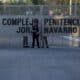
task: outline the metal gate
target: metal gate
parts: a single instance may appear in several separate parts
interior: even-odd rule
[[[60,5],[58,6],[59,5],[53,6],[49,6],[51,7],[44,5],[46,6],[29,6],[23,5],[25,6],[21,5],[17,6],[18,5],[3,5],[1,6],[0,7],[1,8],[0,15],[0,31],[1,29],[0,36],[0,48],[7,48],[5,47],[11,48],[9,47],[14,48],[24,47],[23,46],[23,37],[27,36],[26,41],[29,43],[27,43],[30,48],[32,44],[32,36],[31,32],[29,33],[23,33],[17,34],[16,31],[19,27],[26,28],[26,25],[22,26],[24,25],[21,25],[21,23],[18,25],[3,25],[2,23],[3,19],[7,18],[6,19],[8,20],[9,19],[22,18],[24,20],[27,18],[29,18],[29,22],[30,24],[31,22],[31,20],[35,18],[37,18],[39,21],[39,29],[41,33],[40,32],[39,44],[40,42],[40,47],[42,47],[43,43],[44,40],[44,48],[46,45],[46,41],[45,43],[44,37],[46,37],[48,43],[48,47],[50,48],[59,47],[80,47],[80,25],[76,25],[77,29],[77,33],[68,34],[64,33],[48,33],[44,34],[44,29],[45,27],[49,27],[50,29],[50,26],[48,25],[44,25],[44,19],[47,18],[59,18],[74,17],[74,13],[72,16],[69,16],[69,6]],[[32,26],[29,24],[28,25],[28,26],[30,29],[31,31]],[[78,12],[78,16],[75,16],[75,18],[79,17],[79,10]],[[78,8],[80,7],[78,4]],[[57,27],[55,26],[57,25],[53,26],[53,27]],[[68,27],[71,25],[67,25]],[[73,26],[75,25],[71,26],[71,27],[75,27]],[[59,26],[58,24],[57,26]],[[64,27],[63,25],[62,27]],[[61,8],[62,7],[64,8]]]

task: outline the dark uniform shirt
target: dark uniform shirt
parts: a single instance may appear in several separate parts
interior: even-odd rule
[[[32,27],[32,31],[33,35],[37,36],[38,34],[39,36],[39,30],[37,25],[35,25]]]

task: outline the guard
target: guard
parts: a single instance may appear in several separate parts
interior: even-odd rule
[[[37,47],[40,48],[39,43],[39,33],[38,22],[39,24],[38,19],[33,19],[32,22],[32,48],[34,48],[35,44],[35,40],[37,43]]]

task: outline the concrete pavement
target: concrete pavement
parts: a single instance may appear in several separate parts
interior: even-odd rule
[[[80,80],[80,49],[78,48],[55,48],[51,49],[17,49],[19,50],[13,49],[1,49],[0,52],[0,80]]]

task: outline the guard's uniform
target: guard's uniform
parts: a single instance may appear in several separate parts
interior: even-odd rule
[[[32,48],[34,48],[35,44],[35,40],[37,43],[37,47],[39,48],[40,47],[39,44],[39,31],[38,24],[38,20],[35,19],[33,22],[32,29],[32,37],[33,41],[32,44]]]

